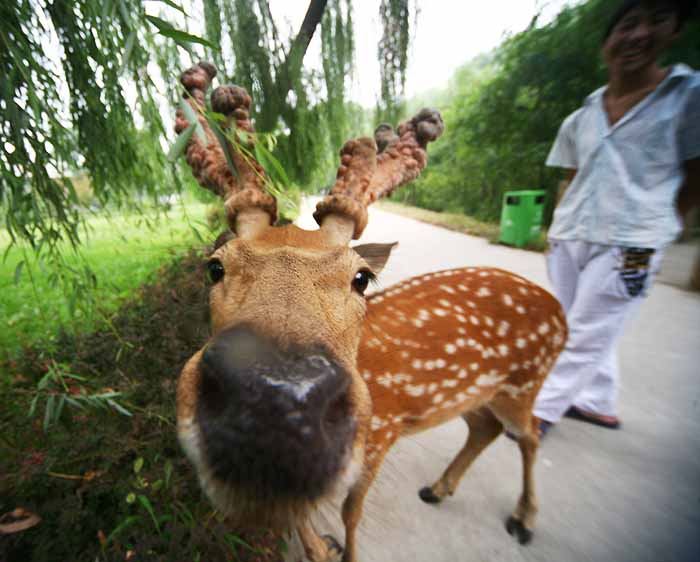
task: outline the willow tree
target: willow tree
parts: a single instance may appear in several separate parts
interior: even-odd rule
[[[0,69],[3,79],[0,89],[0,204],[4,226],[14,240],[26,240],[37,248],[56,248],[63,239],[79,245],[83,209],[70,178],[80,169],[88,174],[95,201],[101,206],[139,205],[147,196],[157,203],[159,194],[171,191],[179,176],[162,153],[170,125],[160,113],[164,94],[173,103],[178,96],[177,79],[180,70],[199,58],[213,58],[225,80],[243,84],[253,95],[257,129],[277,135],[276,155],[290,174],[290,179],[304,186],[321,177],[340,141],[350,132],[346,93],[353,66],[352,0],[311,0],[301,28],[289,39],[283,39],[265,0],[203,0],[189,4],[192,14],[204,13],[202,29],[174,0],[162,0],[160,17],[146,15],[141,0],[12,0],[0,3]],[[408,43],[408,21],[405,0],[382,0],[379,13],[385,29],[380,48],[382,63],[382,108],[398,108],[397,98],[402,94]],[[319,25],[322,49],[322,72],[305,65],[306,50]]]

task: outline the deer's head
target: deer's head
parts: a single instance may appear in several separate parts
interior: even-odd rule
[[[386,127],[381,128],[383,152],[378,154],[374,139],[349,140],[342,149],[337,182],[313,214],[321,229],[309,232],[292,225],[276,227],[276,200],[265,191],[265,171],[241,150],[230,149],[237,173],[230,171],[223,150],[204,119],[199,119],[208,141],[192,136],[186,157],[200,184],[224,197],[227,219],[235,237],[219,246],[209,258],[212,337],[187,363],[180,376],[177,395],[178,434],[205,491],[218,508],[234,519],[284,528],[345,479],[352,481],[362,463],[372,404],[364,382],[357,372],[356,359],[365,311],[364,290],[387,260],[391,245],[348,246],[351,239],[359,237],[367,223],[367,205],[415,177],[426,164],[425,146],[443,132],[442,120],[436,111],[425,110],[398,128],[398,135],[388,135]],[[212,109],[227,116],[226,126],[251,133],[249,94],[233,85],[216,88],[211,97]],[[190,106],[199,111],[216,69],[202,62],[183,74],[182,82],[188,92]],[[175,129],[182,130],[189,125],[179,112]]]

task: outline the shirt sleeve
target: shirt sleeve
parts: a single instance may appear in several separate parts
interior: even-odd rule
[[[575,127],[576,117],[579,111],[577,111],[567,117],[560,127],[555,141],[550,151],[545,164],[550,167],[556,167],[570,169],[578,169],[578,163],[575,139]]]
[[[679,150],[682,162],[700,157],[700,73],[695,73],[694,80],[682,112],[680,116],[678,135]]]

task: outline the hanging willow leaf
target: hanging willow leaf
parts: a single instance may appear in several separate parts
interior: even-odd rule
[[[189,18],[188,14],[187,14],[183,8],[171,0],[154,0],[156,1],[164,3],[169,6],[177,10],[182,13],[185,17]]]
[[[177,41],[188,43],[197,43],[205,46],[211,49],[217,49],[219,48],[206,39],[200,37],[181,30],[177,29],[168,22],[158,17],[146,14],[144,17],[158,29],[159,34]]]
[[[195,129],[198,136],[201,142],[207,143],[207,138],[204,130],[195,111],[189,103],[184,99],[180,99],[180,106],[187,120],[191,124],[195,124]]]
[[[122,76],[127,67],[134,47],[137,34],[136,29],[132,29],[127,39],[125,46],[124,53],[121,65],[119,70],[118,75]]]
[[[168,153],[167,157],[169,162],[175,162],[184,152],[197,126],[197,121],[189,123],[191,124],[183,131],[178,136]]]

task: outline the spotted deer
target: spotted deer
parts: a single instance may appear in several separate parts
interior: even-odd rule
[[[523,493],[506,527],[523,542],[529,541],[537,510],[532,470],[538,439],[531,411],[538,390],[564,343],[567,327],[559,303],[547,292],[523,278],[500,269],[467,267],[415,277],[377,294],[364,297],[369,282],[386,264],[392,245],[348,246],[366,228],[368,205],[417,176],[427,163],[426,145],[441,134],[444,126],[437,111],[423,110],[397,129],[379,128],[381,152],[372,138],[350,140],[342,147],[336,183],[313,214],[321,228],[312,232],[290,225],[275,227],[276,202],[265,190],[265,170],[233,146],[228,148],[237,172],[232,174],[222,148],[202,118],[206,141],[192,135],[185,156],[200,184],[224,197],[227,219],[236,236],[215,249],[207,264],[210,277],[211,339],[184,365],[177,387],[177,423],[179,440],[196,470],[203,490],[233,524],[242,523],[297,530],[310,561],[356,560],[355,532],[361,516],[363,500],[389,449],[400,438],[461,416],[469,423],[469,440],[438,481],[420,491],[422,500],[435,503],[452,494],[469,465],[505,428],[516,434],[524,465]],[[212,109],[228,117],[225,126],[247,132],[244,142],[254,142],[248,93],[234,86],[220,86],[211,94]],[[340,486],[349,490],[341,511],[346,530],[344,549],[331,537],[319,537],[309,517]],[[192,107],[199,112],[216,70],[202,62],[184,73],[181,79]],[[179,111],[175,130],[183,131],[189,123]]]

